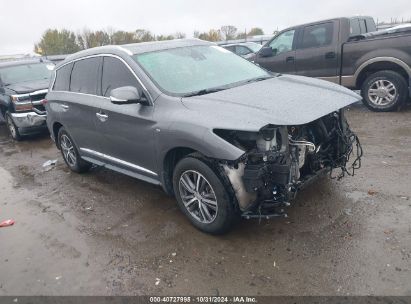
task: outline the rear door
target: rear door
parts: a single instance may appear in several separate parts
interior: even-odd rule
[[[125,170],[132,171],[138,174],[152,178],[156,177],[155,171],[154,134],[154,123],[152,119],[153,111],[154,107],[152,105],[132,104],[113,104],[109,99],[111,90],[125,86],[131,86],[136,87],[141,94],[143,91],[136,77],[126,63],[116,57],[104,57],[101,82],[102,88],[102,94],[104,98],[99,105],[99,114],[100,118],[97,124],[97,129],[103,136],[101,152],[105,154],[110,163]]]
[[[304,26],[298,40],[296,54],[296,70],[297,74],[312,77],[323,78],[338,83],[339,79],[338,62],[338,20]]]
[[[262,57],[257,54],[255,62],[259,64],[262,67],[270,71],[281,73],[295,74],[295,56],[296,52],[295,50],[296,36],[297,31],[295,29],[291,29],[284,32],[280,34],[276,37],[269,43],[264,47],[271,47],[273,52],[272,56],[266,57]]]
[[[57,71],[57,76],[53,91],[62,91],[60,95],[61,99],[56,107],[60,113],[60,118],[63,125],[71,136],[83,155],[86,150],[97,151],[100,149],[99,143],[101,139],[100,135],[96,132],[96,112],[98,112],[98,105],[102,98],[99,94],[100,88],[99,82],[102,64],[102,57],[94,57],[92,58],[82,59],[63,67]],[[68,87],[65,87],[67,82],[59,83],[59,73],[66,74],[62,78],[68,80]]]

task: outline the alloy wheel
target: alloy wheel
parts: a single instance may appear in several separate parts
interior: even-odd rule
[[[6,116],[6,122],[10,133],[13,138],[16,138],[17,136],[17,131],[15,126],[11,119],[7,114]]]
[[[179,182],[180,196],[185,207],[192,217],[201,223],[210,224],[216,219],[218,208],[217,199],[214,191],[211,185],[203,175],[196,171],[193,170],[189,170],[182,173]]]
[[[387,80],[375,80],[377,81],[373,82],[369,88],[368,92],[368,96],[370,101],[377,106],[386,106],[390,104],[395,101],[395,98],[397,94],[397,89],[393,83],[391,81]]]
[[[64,158],[71,167],[73,167],[76,165],[77,159],[74,149],[74,146],[72,142],[68,136],[64,134],[61,137],[61,141],[60,143]]]

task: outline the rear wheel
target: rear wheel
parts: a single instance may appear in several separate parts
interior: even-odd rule
[[[77,148],[74,142],[70,136],[64,128],[65,127],[60,127],[58,134],[58,143],[64,160],[68,167],[73,171],[79,173],[87,172],[91,168],[91,164],[83,160],[80,156]]]
[[[14,123],[9,112],[6,112],[5,115],[5,119],[7,128],[11,137],[15,140],[20,141],[22,138],[17,127]]]
[[[173,176],[173,182],[174,192],[180,208],[195,227],[204,232],[212,234],[221,234],[227,232],[232,226],[237,216],[232,198],[226,188],[218,174],[207,164],[203,161],[194,157],[188,156],[180,161],[175,168]]]
[[[402,75],[396,72],[387,70],[374,73],[367,77],[362,87],[363,103],[371,110],[379,112],[386,112],[395,110],[403,103],[407,100],[409,94],[407,82]]]

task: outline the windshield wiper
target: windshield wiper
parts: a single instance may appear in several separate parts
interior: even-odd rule
[[[264,77],[259,77],[247,80],[246,82],[245,80],[245,83],[249,83],[261,81],[273,78],[275,76],[262,76]]]
[[[228,88],[212,88],[208,89],[204,89],[190,93],[183,95],[183,97],[188,97],[204,95],[221,91],[226,89]]]

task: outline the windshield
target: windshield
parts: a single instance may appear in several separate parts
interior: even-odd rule
[[[248,47],[255,53],[257,53],[262,47],[262,45],[255,43],[250,43],[246,45],[248,46],[246,47]]]
[[[250,62],[234,54],[227,50],[217,46],[195,46],[193,47],[179,48],[141,54],[134,55],[133,59],[142,66],[156,84],[163,90],[174,95],[184,96],[199,91],[204,91],[212,89],[233,87],[254,79],[260,79],[266,77],[272,77],[269,73]]]
[[[34,63],[36,64],[31,64],[14,66],[2,68],[0,68],[0,75],[2,82],[6,85],[31,81],[43,80],[44,79],[49,79],[54,68],[54,64],[50,63]]]

